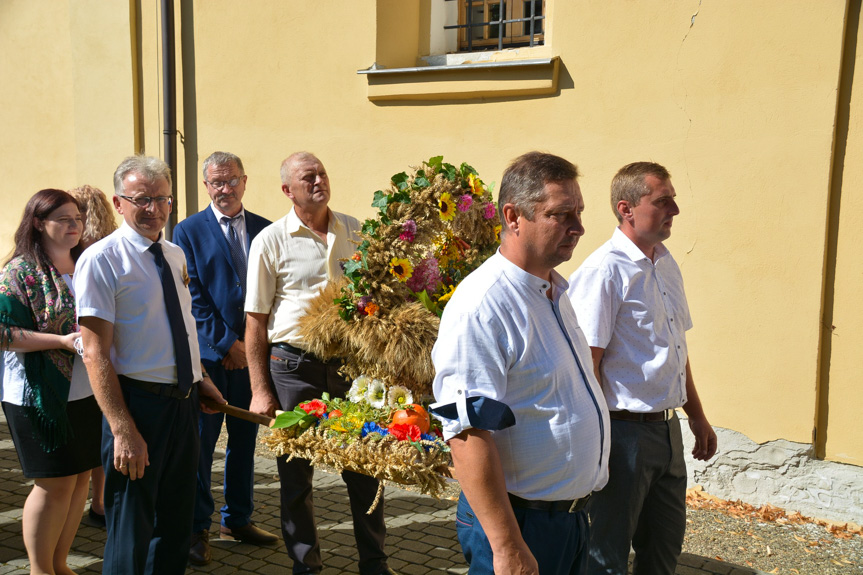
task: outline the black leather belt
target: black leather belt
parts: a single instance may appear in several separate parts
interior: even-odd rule
[[[283,342],[272,344],[272,347],[276,347],[285,351],[292,353],[296,355],[312,355],[306,351],[294,346]]]
[[[668,421],[672,419],[674,415],[674,409],[669,409],[659,412],[639,413],[641,412],[631,412],[626,410],[610,411],[609,415],[611,419],[630,421],[650,422],[661,421]]]
[[[189,398],[194,387],[198,382],[193,383],[189,390],[185,394],[181,393],[176,384],[163,384],[155,382],[150,382],[133,379],[123,375],[117,375],[120,383],[127,386],[143,390],[161,397],[167,397],[180,400]]]
[[[522,508],[535,510],[555,512],[566,511],[570,513],[576,513],[582,510],[590,499],[591,494],[576,500],[546,501],[538,500],[529,500],[507,493],[512,506]]]

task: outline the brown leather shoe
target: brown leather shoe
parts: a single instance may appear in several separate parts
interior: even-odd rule
[[[233,540],[255,545],[270,545],[278,542],[279,538],[277,535],[268,532],[254,525],[254,523],[249,523],[248,525],[237,528],[230,528],[223,526],[220,527],[220,538],[224,540]]]
[[[211,560],[211,553],[209,541],[209,530],[201,530],[203,531],[193,533],[191,543],[189,554],[189,562],[194,565],[199,566],[203,566],[209,564]]]

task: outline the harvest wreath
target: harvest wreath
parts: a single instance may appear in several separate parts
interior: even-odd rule
[[[458,168],[437,156],[391,178],[388,190],[375,192],[372,206],[378,208],[377,216],[363,222],[358,249],[343,265],[344,279],[329,284],[313,302],[300,322],[300,331],[310,353],[325,361],[336,358],[343,360],[341,372],[354,382],[346,399],[322,397],[278,415],[266,443],[278,455],[304,458],[342,470],[346,469],[405,484],[418,485],[423,492],[439,497],[444,481],[439,474],[449,466],[449,450],[441,438],[439,425],[431,422],[421,404],[428,404],[434,372],[430,353],[436,339],[442,310],[461,280],[495,252],[499,244],[500,229],[491,191],[472,167],[463,162]]]

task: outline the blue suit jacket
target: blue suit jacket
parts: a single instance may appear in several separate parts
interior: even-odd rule
[[[190,290],[197,329],[201,358],[205,365],[219,364],[234,342],[243,336],[245,325],[244,301],[239,277],[233,263],[227,241],[210,206],[176,225],[171,240],[182,248],[186,255]],[[245,210],[246,235],[249,242],[271,221]]]

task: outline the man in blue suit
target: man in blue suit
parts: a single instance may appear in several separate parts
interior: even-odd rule
[[[248,250],[252,239],[271,221],[243,209],[242,201],[247,180],[241,159],[232,153],[214,152],[203,163],[204,183],[212,202],[207,208],[179,223],[174,230],[173,240],[186,254],[192,301],[202,362],[213,381],[229,404],[248,410],[251,399],[250,380],[243,337],[245,326],[244,306]],[[225,504],[221,510],[220,537],[260,545],[277,543],[278,537],[255,526],[251,519],[253,508],[253,470],[257,425],[228,415],[227,420],[228,439],[225,464],[224,487]],[[193,565],[206,565],[210,560],[209,532],[214,505],[211,489],[211,472],[214,449],[221,431],[224,414],[201,414],[199,423],[201,442],[192,541],[189,559]]]

